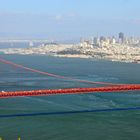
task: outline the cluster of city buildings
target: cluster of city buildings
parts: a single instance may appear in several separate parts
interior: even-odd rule
[[[140,45],[140,38],[128,37],[125,36],[124,33],[120,32],[118,35],[118,37],[113,36],[111,37],[106,37],[102,36],[98,37],[93,37],[90,39],[83,39],[82,37],[81,41],[81,45],[87,46],[85,45],[91,45],[99,47],[106,47],[104,46],[108,47],[108,46],[117,44],[124,45],[129,45],[133,46],[136,45]]]
[[[119,33],[119,35],[117,38],[113,37],[106,37],[100,36],[102,37],[97,37],[90,39],[83,39],[77,44],[67,44],[47,43],[41,43],[43,44],[37,47],[32,47],[32,46],[25,48],[14,48],[4,49],[0,49],[0,53],[8,54],[12,54],[31,55],[48,55],[60,57],[69,57],[88,58],[101,59],[113,61],[127,62],[131,62],[140,63],[140,39],[129,37],[131,38],[125,37],[123,33]]]

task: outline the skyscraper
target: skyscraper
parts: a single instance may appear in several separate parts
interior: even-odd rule
[[[120,32],[119,35],[119,39],[121,42],[122,44],[124,41],[124,33]]]

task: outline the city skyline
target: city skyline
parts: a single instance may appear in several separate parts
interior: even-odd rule
[[[109,0],[103,1],[105,0],[86,0],[88,1],[80,0],[75,1],[73,0],[69,1],[67,0],[51,1],[47,0],[33,1],[34,0],[26,1],[28,0],[21,1],[15,0],[11,1],[7,0],[5,1],[1,1],[0,10],[0,20],[1,18],[0,27],[0,38],[14,37],[17,38],[26,38],[30,37],[35,38],[63,39],[77,39],[80,37],[98,36],[99,35],[108,36],[113,35],[117,36],[120,31],[125,33],[128,36],[140,36],[139,27],[140,29],[140,20],[139,16],[140,2],[139,0],[131,1],[133,0],[121,0],[115,1]]]

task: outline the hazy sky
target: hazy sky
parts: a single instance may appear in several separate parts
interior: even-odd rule
[[[109,35],[117,35],[121,31],[129,35],[136,36],[140,36],[140,0],[0,0],[0,37],[27,37],[25,38],[32,37],[30,38],[36,37],[54,39],[70,39],[79,38],[83,36]]]

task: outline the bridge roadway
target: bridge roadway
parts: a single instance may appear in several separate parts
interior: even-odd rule
[[[23,91],[16,91],[4,92],[0,92],[0,98],[7,98],[23,96],[43,96],[52,95],[69,94],[84,94],[98,92],[116,92],[127,91],[140,90],[140,84],[127,84],[123,85],[113,86],[99,87],[83,88],[76,88],[60,89],[51,89],[39,90]]]

